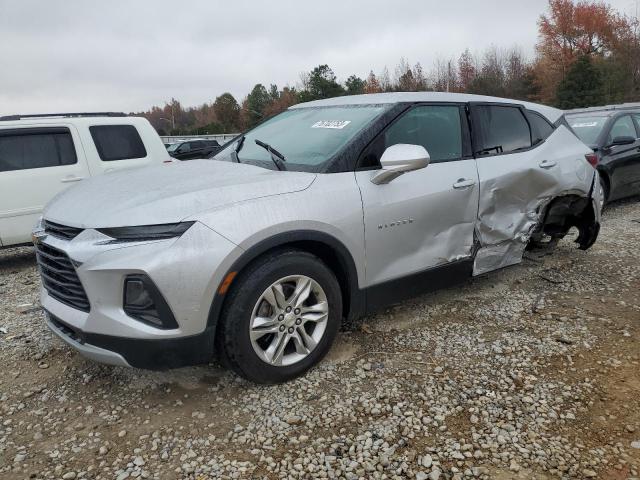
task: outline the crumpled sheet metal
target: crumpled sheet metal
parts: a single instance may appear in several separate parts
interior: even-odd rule
[[[541,221],[540,217],[546,205],[552,198],[548,190],[551,186],[546,188],[542,185],[548,178],[536,178],[537,171],[533,170],[528,173],[518,172],[487,183],[481,191],[480,208],[476,230],[476,235],[480,242],[480,247],[476,253],[473,274],[478,275],[494,270],[520,263],[529,239]],[[545,193],[537,195],[530,193],[537,188]]]
[[[491,169],[497,170],[499,164],[485,166],[492,175],[485,175],[486,181],[481,185],[478,218],[476,225],[476,234],[479,244],[474,263],[473,275],[479,275],[494,270],[519,263],[529,240],[540,224],[547,204],[559,196],[570,195],[588,196],[592,182],[598,180],[593,170],[584,160],[576,159],[575,152],[558,160],[558,171],[551,171],[537,167],[540,160],[548,157],[550,148],[555,144],[563,141],[564,132],[557,132],[547,148],[538,153],[532,154],[532,158],[526,163],[530,167],[504,174],[498,171],[491,173]]]

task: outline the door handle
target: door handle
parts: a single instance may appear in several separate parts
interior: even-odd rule
[[[470,187],[474,185],[475,185],[475,181],[462,178],[459,178],[456,183],[453,184],[453,188],[456,189],[462,189]]]
[[[558,164],[554,161],[544,160],[539,164],[539,167],[545,169],[549,169],[554,167]]]
[[[68,176],[61,179],[62,184],[63,183],[68,183],[75,182],[83,180],[84,177],[70,176]]]

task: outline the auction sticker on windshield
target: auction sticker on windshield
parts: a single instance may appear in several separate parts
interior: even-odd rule
[[[336,129],[342,129],[352,122],[350,121],[345,121],[332,120],[328,121],[319,121],[313,124],[310,128],[315,128]]]

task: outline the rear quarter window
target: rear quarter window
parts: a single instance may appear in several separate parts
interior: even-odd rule
[[[527,110],[526,114],[531,128],[533,146],[545,140],[552,134],[555,128],[544,116],[536,112]]]
[[[101,160],[106,161],[111,161],[142,158],[146,157],[147,153],[143,142],[136,128],[132,125],[103,125],[89,127],[90,132]]]
[[[0,130],[0,172],[72,165],[78,162],[73,141],[69,129],[64,127],[54,127],[52,128],[31,128]]]

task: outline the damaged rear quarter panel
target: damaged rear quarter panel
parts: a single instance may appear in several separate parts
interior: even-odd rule
[[[532,234],[542,220],[544,208],[553,198],[563,195],[589,196],[593,177],[593,170],[583,156],[591,151],[580,142],[564,126],[560,126],[541,144],[527,151],[477,158],[477,164],[480,181],[480,197],[476,233],[480,245],[476,255],[473,274],[477,275],[520,262],[525,248]],[[550,168],[540,167],[545,161],[556,164]]]

